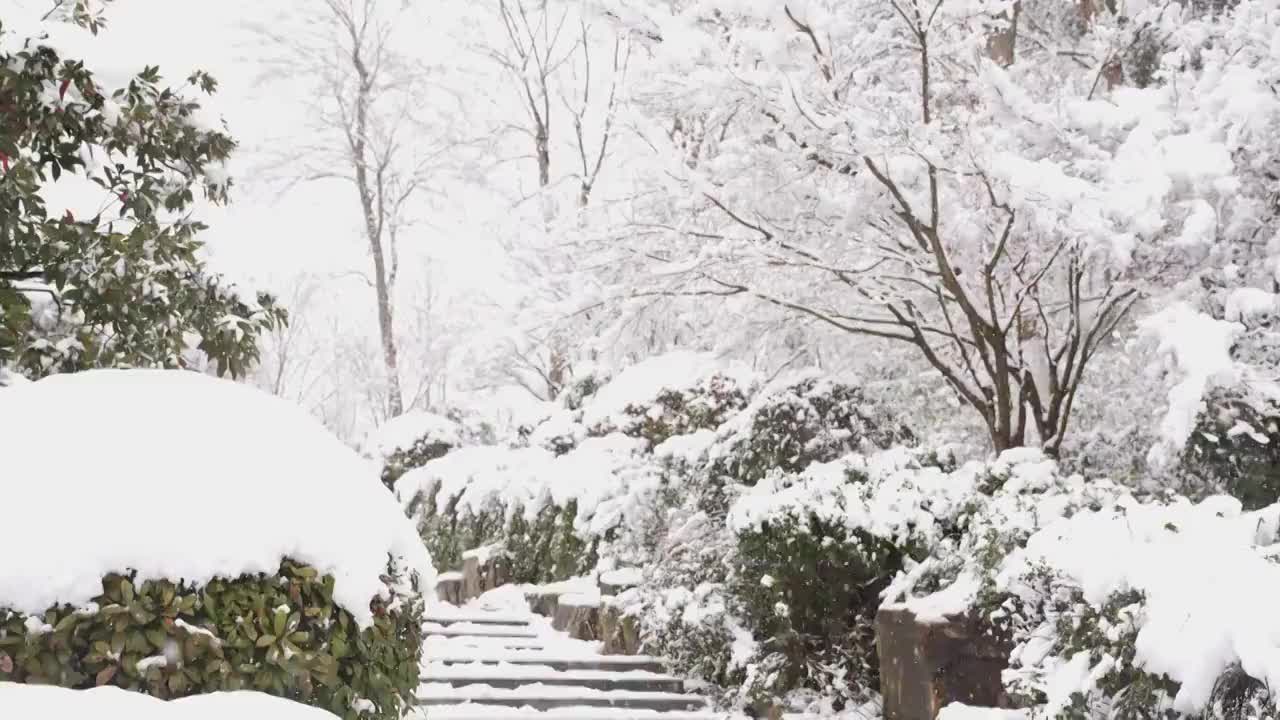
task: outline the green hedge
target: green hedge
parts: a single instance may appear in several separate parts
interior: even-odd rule
[[[411,514],[421,507],[419,532],[438,569],[461,569],[462,555],[466,551],[501,542],[511,566],[511,581],[518,583],[541,583],[559,581],[589,572],[597,564],[596,543],[584,541],[573,531],[578,506],[572,501],[563,507],[548,504],[531,519],[527,518],[522,507],[507,508],[497,504],[480,512],[460,512],[455,498],[441,511],[437,511],[434,499],[428,502],[421,494],[410,507]]]
[[[875,615],[881,603],[880,594],[903,568],[910,550],[862,531],[852,532],[811,515],[807,518],[787,518],[738,535],[730,593],[737,598],[745,624],[762,643],[763,662],[775,671],[757,679],[758,687],[747,688],[749,696],[777,696],[798,688],[810,688],[828,696],[857,701],[866,700],[863,691],[879,686],[879,667],[875,639]]]
[[[34,619],[0,608],[0,681],[56,685],[76,689],[111,685],[167,699],[218,691],[256,690],[323,708],[347,719],[396,720],[412,702],[418,683],[423,610],[419,595],[393,595],[390,603],[374,599],[375,624],[364,630],[333,601],[333,577],[286,559],[276,575],[243,576],[234,580],[215,580],[202,587],[151,579],[138,585],[128,576],[113,574],[102,579],[103,592],[87,607],[56,606]],[[166,655],[174,662],[137,665],[141,660]],[[389,567],[390,584],[395,585],[400,573]]]

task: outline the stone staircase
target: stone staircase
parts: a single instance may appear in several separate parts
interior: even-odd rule
[[[418,712],[431,720],[493,720],[512,718],[547,720],[718,720],[734,716],[713,712],[705,698],[685,691],[683,680],[668,674],[660,658],[634,655],[601,655],[601,642],[575,639],[553,627],[552,621],[514,603],[493,606],[478,600],[463,606],[441,603],[429,607]]]

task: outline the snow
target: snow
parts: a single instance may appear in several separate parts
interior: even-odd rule
[[[1274,599],[1280,592],[1280,569],[1267,556],[1274,550],[1280,523],[1280,504],[1245,514],[1236,499],[1218,495],[1195,505],[1183,498],[1167,505],[1124,499],[1114,508],[1083,512],[1048,524],[1005,560],[997,579],[999,586],[1018,593],[1023,579],[1046,565],[1077,583],[1089,604],[1100,605],[1117,592],[1135,589],[1145,597],[1138,621],[1135,664],[1148,672],[1167,675],[1181,685],[1173,703],[1177,711],[1195,714],[1206,706],[1216,679],[1234,663],[1272,687],[1280,682],[1280,619],[1274,611]],[[1053,679],[1068,686],[1058,694],[1064,698],[1094,676],[1096,668],[1073,666],[1074,658]]]
[[[576,500],[579,509],[575,522],[580,529],[588,529],[598,509],[608,501],[617,498],[641,476],[648,474],[649,468],[639,456],[645,441],[615,433],[602,437],[588,438],[570,452],[559,456],[541,447],[511,448],[496,446],[464,447],[409,471],[396,482],[395,494],[407,508],[420,493],[429,497],[434,491],[437,509],[444,510],[452,498],[458,498],[458,508],[463,512],[479,513],[500,504],[509,511],[519,507],[531,518],[549,503],[561,506]]]
[[[451,706],[435,706],[413,710],[412,720],[428,717],[432,720],[476,720],[517,719],[526,718],[531,720],[737,720],[746,716],[731,715],[721,712],[688,712],[625,708],[585,707],[569,707],[543,711],[528,707],[516,708],[503,705],[487,705],[480,702]]]
[[[962,615],[971,605],[979,589],[980,579],[972,573],[962,573],[956,581],[938,592],[916,598],[912,598],[901,604],[887,603],[881,607],[890,608],[902,607],[912,612],[917,621],[928,624],[942,624],[957,616]]]
[[[1257,316],[1273,313],[1280,309],[1280,295],[1252,287],[1236,288],[1229,294],[1225,303],[1225,317],[1226,321],[1247,322]]]
[[[651,681],[678,680],[671,675],[642,670],[580,670],[558,671],[547,665],[515,664],[507,662],[489,663],[474,662],[464,663],[451,663],[429,662],[423,666],[424,676],[439,681],[453,681],[467,679],[501,679],[545,680],[640,680]]]
[[[411,410],[390,420],[367,434],[360,444],[361,451],[383,461],[398,451],[410,449],[421,439],[428,438],[433,441],[456,446],[461,444],[462,428],[458,423],[448,418],[437,414],[419,410]]]
[[[542,683],[532,683],[516,688],[499,688],[481,684],[469,684],[458,688],[448,683],[426,682],[418,687],[418,698],[423,701],[446,699],[460,702],[482,702],[486,700],[518,701],[523,700],[531,702],[546,699],[577,699],[608,700],[616,702],[629,701],[645,701],[686,702],[692,706],[703,702],[697,696],[678,693],[619,690],[601,690],[587,687],[561,686]]]
[[[786,516],[806,518],[812,514],[824,522],[844,526],[850,530],[864,530],[878,536],[902,542],[912,533],[925,538],[936,538],[940,532],[939,521],[959,511],[974,486],[981,465],[971,464],[954,473],[946,473],[937,467],[916,467],[910,450],[900,448],[867,456],[854,454],[829,463],[816,463],[795,477],[767,476],[739,497],[731,507],[727,521],[729,528],[737,533],[760,527],[765,523]],[[870,481],[855,483],[848,481],[851,471],[867,477]]]
[[[639,568],[622,568],[605,572],[600,575],[600,583],[613,586],[624,587],[634,586],[640,584],[643,580],[643,570]]]
[[[434,570],[413,526],[378,481],[376,470],[300,409],[248,386],[187,371],[139,370],[100,370],[55,376],[5,389],[0,409],[0,434],[5,444],[5,472],[0,477],[0,493],[10,507],[24,508],[6,518],[6,534],[39,540],[0,557],[0,607],[34,616],[57,604],[83,605],[101,593],[101,578],[112,572],[136,571],[138,582],[160,578],[197,584],[254,573],[275,574],[282,558],[289,557],[335,577],[334,600],[365,627],[373,621],[369,600],[387,592],[382,579],[389,553],[418,574],[427,588],[434,584]]]
[[[1179,377],[1168,391],[1168,409],[1158,428],[1162,443],[1153,448],[1149,457],[1156,465],[1165,462],[1172,449],[1181,449],[1192,431],[1206,392],[1216,385],[1230,382],[1237,373],[1230,351],[1233,342],[1243,328],[1237,323],[1218,320],[1196,310],[1186,303],[1176,303],[1141,321],[1141,328],[1144,333],[1157,339],[1159,352],[1169,358]]]
[[[238,717],[254,720],[261,718],[276,720],[333,720],[336,716],[324,710],[260,693],[247,691],[219,692],[166,701],[143,694],[114,687],[103,687],[86,690],[71,690],[45,685],[30,685],[0,682],[0,714],[7,720],[84,720],[88,718],[100,718],[104,720],[224,720],[230,717]]]

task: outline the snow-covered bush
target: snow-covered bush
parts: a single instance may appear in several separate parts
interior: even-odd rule
[[[1211,394],[1183,453],[1179,470],[1179,490],[1193,497],[1223,493],[1239,499],[1246,510],[1254,510],[1280,501],[1280,416],[1263,414],[1261,410],[1240,396],[1220,391]]]
[[[912,442],[914,435],[888,414],[881,405],[867,402],[857,384],[834,381],[812,372],[767,386],[739,413],[718,428],[719,446],[712,452],[716,462],[715,472],[730,476],[739,483],[752,484],[774,470],[797,472],[816,462],[828,462],[851,452]]]
[[[443,456],[453,449],[467,445],[491,444],[495,442],[495,434],[491,425],[458,409],[451,409],[442,414],[417,410],[413,410],[390,420],[369,433],[359,447],[365,454],[382,463],[381,479],[388,488],[393,488],[396,480],[409,470]]]
[[[615,433],[607,436],[588,438],[572,450],[561,455],[539,447],[507,448],[496,446],[466,447],[405,474],[395,485],[395,493],[411,516],[418,521],[421,534],[441,567],[455,567],[464,551],[501,541],[513,557],[513,566],[529,571],[516,578],[530,582],[563,579],[594,567],[593,547],[625,517],[626,497],[651,485],[652,465],[643,452],[644,441]]]
[[[584,404],[582,423],[592,435],[601,435],[616,432],[647,440],[652,448],[673,436],[688,434],[700,429],[714,429],[745,406],[755,383],[755,377],[747,370],[720,362],[711,354],[679,351],[653,357],[627,368],[602,387]]]
[[[667,514],[666,533],[640,587],[621,600],[628,613],[637,618],[646,649],[670,658],[677,670],[711,684],[725,705],[755,704],[770,698],[784,698],[799,710],[815,697],[836,708],[872,699],[878,689],[878,667],[872,632],[881,592],[911,561],[923,558],[950,529],[976,473],[961,476],[938,462],[939,454],[900,448],[867,456],[854,454],[795,473],[772,471],[752,486],[730,483],[707,472],[707,463],[680,467],[682,480],[675,487],[683,501]]]
[[[1278,708],[1268,689],[1280,681],[1273,666],[1277,635],[1273,599],[1280,590],[1280,570],[1274,561],[1280,524],[1280,504],[1246,513],[1238,500],[1221,494],[1197,502],[1167,493],[1141,499],[1113,482],[1060,473],[1055,463],[1030,450],[1010,451],[978,475],[954,523],[961,532],[941,538],[927,559],[906,569],[885,594],[888,604],[903,603],[924,618],[973,612],[1013,647],[1004,680],[1008,694],[1034,718],[1273,718]]]
[[[605,545],[610,545],[609,558],[640,564],[649,558],[639,550],[654,547],[654,540],[632,543],[642,536],[655,534],[650,521],[672,505],[664,464],[652,451],[666,440],[702,430],[703,438],[746,405],[746,393],[755,386],[751,374],[738,368],[726,368],[709,354],[674,352],[631,366],[597,389],[593,375],[569,390],[564,399],[566,407],[551,411],[540,424],[522,431],[524,447],[479,446],[463,447],[404,474],[393,486],[398,497],[417,522],[429,549],[442,568],[455,567],[466,550],[502,542],[518,582],[558,581],[593,569]]]
[[[5,389],[0,421],[5,456],[0,491],[7,507],[24,509],[4,519],[5,532],[24,540],[22,551],[0,553],[0,679],[78,688],[112,685],[168,698],[223,690],[254,689],[307,702],[346,718],[399,718],[417,686],[422,601],[417,587],[434,579],[429,557],[393,499],[374,482],[377,471],[302,411],[250,387],[184,371],[105,370],[55,376]]]

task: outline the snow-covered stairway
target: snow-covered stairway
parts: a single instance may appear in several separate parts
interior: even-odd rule
[[[684,692],[682,680],[665,673],[661,660],[652,657],[600,655],[600,643],[575,640],[553,629],[549,620],[514,605],[491,605],[476,601],[463,607],[436,603],[428,611],[420,702],[429,720],[496,720],[515,717],[542,720],[710,720],[725,717],[711,711],[704,698]]]

